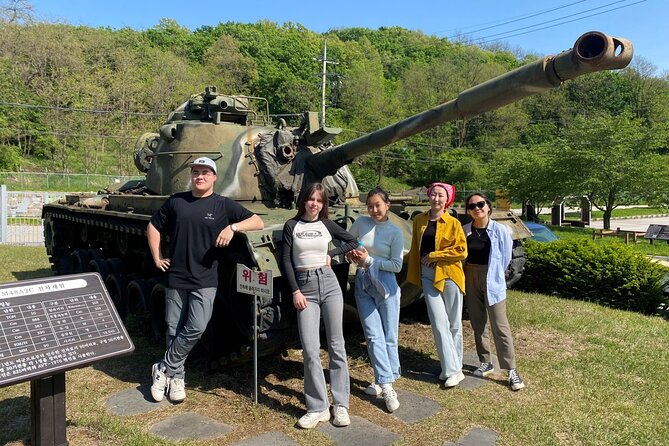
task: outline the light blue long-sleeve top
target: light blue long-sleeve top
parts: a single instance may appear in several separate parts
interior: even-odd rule
[[[402,231],[390,221],[377,222],[368,216],[363,216],[355,220],[349,231],[349,233],[362,242],[373,262],[378,264],[379,270],[392,272],[396,273],[401,271],[403,260],[403,251],[404,247]]]
[[[506,299],[506,283],[505,272],[512,258],[513,241],[510,232],[505,226],[490,219],[486,229],[486,231],[491,243],[491,247],[488,262],[488,269],[486,279],[488,304],[491,306]],[[472,224],[468,223],[462,227],[467,237],[472,233]]]

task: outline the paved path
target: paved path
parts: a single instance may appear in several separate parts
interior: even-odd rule
[[[630,231],[645,232],[650,224],[669,225],[669,217],[665,216],[661,217],[628,218],[624,219],[611,219],[610,228]],[[603,220],[596,220],[591,222],[590,228],[594,228],[599,229],[603,228]]]
[[[204,415],[183,410],[174,415],[168,416],[146,428],[156,436],[175,441],[184,440],[203,440],[223,437],[233,431],[236,427],[221,423]],[[351,425],[345,428],[338,428],[329,423],[320,423],[316,428],[324,434],[336,445],[389,446],[402,440],[401,436],[356,414],[351,414]],[[116,393],[106,400],[105,405],[114,415],[127,416],[157,410],[166,411],[173,406],[165,400],[160,403],[152,402],[148,382]],[[399,389],[398,394],[402,406],[391,415],[406,424],[414,424],[438,414],[443,409],[439,403],[423,395]],[[443,442],[444,446],[496,446],[498,433],[485,428],[474,428],[455,443]],[[264,446],[268,444],[280,446],[297,446],[296,442],[283,432],[260,432],[254,437],[245,439],[233,446]],[[459,386],[462,390],[471,390],[491,383],[487,379],[474,377],[471,373],[479,363],[475,352],[466,352],[463,359],[466,378]],[[420,371],[421,378],[436,382],[440,370],[436,369]],[[381,396],[371,401],[380,410],[385,411],[385,405]],[[407,371],[407,375],[416,376],[417,372]],[[496,358],[492,359],[497,366]]]

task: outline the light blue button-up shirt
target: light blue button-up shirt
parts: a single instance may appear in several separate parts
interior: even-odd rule
[[[490,306],[494,305],[506,299],[506,282],[505,273],[511,260],[512,255],[513,243],[509,230],[503,225],[491,219],[488,224],[486,231],[491,243],[490,255],[488,261],[488,268],[486,281],[487,289],[487,298]],[[472,233],[472,224],[468,223],[462,227],[467,237]]]

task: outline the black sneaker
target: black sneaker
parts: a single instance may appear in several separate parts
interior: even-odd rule
[[[487,376],[493,373],[494,371],[494,367],[492,362],[482,362],[480,365],[473,373],[474,376],[483,377]]]
[[[509,372],[509,384],[512,390],[517,391],[524,388],[526,386],[525,385],[523,381],[519,375],[516,369],[510,369]]]

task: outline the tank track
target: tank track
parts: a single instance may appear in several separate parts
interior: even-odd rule
[[[164,318],[166,281],[164,274],[156,269],[150,256],[146,239],[146,228],[151,216],[95,209],[78,208],[59,204],[47,204],[43,209],[45,244],[53,272],[57,275],[81,273],[91,271],[99,273],[120,316],[131,332],[147,336],[156,343],[164,344],[166,329]],[[204,361],[209,369],[222,369],[252,361],[253,296],[238,294],[236,290],[236,263],[243,263],[249,266],[256,266],[253,257],[242,240],[237,240],[225,262],[219,265],[219,285],[212,318],[192,357]],[[259,330],[258,343],[259,357],[280,353],[297,338],[292,307],[282,298],[284,291],[277,280],[274,287],[275,295],[272,299],[266,298],[259,302]]]

